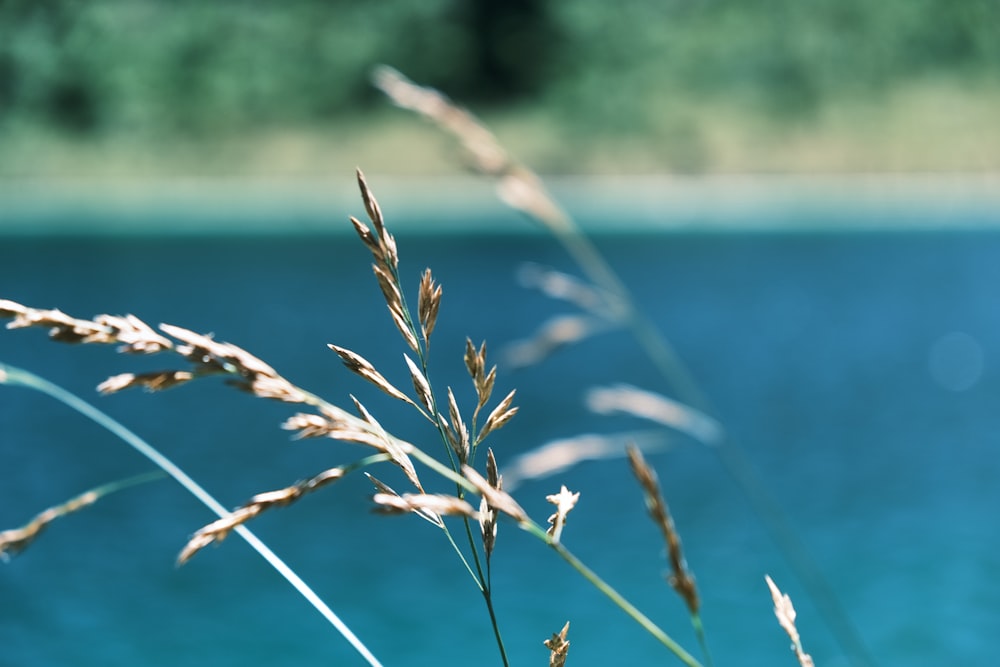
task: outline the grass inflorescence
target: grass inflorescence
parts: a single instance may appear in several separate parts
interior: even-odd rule
[[[324,491],[347,475],[362,472],[372,485],[371,505],[376,514],[413,515],[431,524],[453,551],[458,571],[467,574],[481,595],[501,665],[510,666],[495,598],[505,592],[493,588],[493,555],[504,548],[500,523],[515,525],[553,552],[683,664],[693,667],[711,664],[698,587],[682,552],[681,540],[655,472],[641,452],[656,451],[640,433],[618,438],[580,437],[546,445],[510,462],[507,481],[489,440],[518,414],[514,389],[496,398],[497,366],[487,362],[487,345],[467,339],[460,351],[476,400],[471,412],[460,409],[453,386],[440,387],[430,353],[437,320],[443,312],[445,289],[427,268],[416,286],[416,310],[411,308],[400,272],[400,251],[372,188],[360,170],[355,175],[368,222],[351,216],[351,225],[372,257],[372,270],[391,321],[402,341],[404,367],[411,386],[398,386],[359,352],[329,342],[328,347],[350,372],[416,411],[441,444],[435,452],[396,435],[353,395],[337,402],[308,391],[244,348],[177,325],[152,326],[133,315],[86,318],[0,299],[0,318],[8,319],[8,328],[45,328],[52,340],[65,343],[115,345],[120,353],[167,356],[174,361],[161,371],[116,374],[97,385],[103,395],[139,388],[154,393],[216,376],[254,397],[279,401],[295,408],[281,426],[297,438],[329,438],[356,444],[367,451],[353,460],[339,461],[305,479],[256,494],[235,510],[226,510],[158,451],[78,398],[22,370],[0,365],[0,384],[19,385],[47,393],[109,428],[205,503],[219,518],[195,530],[176,558],[180,566],[234,532],[244,538],[318,610],[371,666],[380,664],[374,654],[285,563],[247,529],[262,512],[292,506],[303,496]],[[546,191],[535,174],[512,159],[486,127],[435,91],[417,86],[392,70],[380,69],[376,83],[400,105],[422,113],[459,137],[472,155],[474,168],[498,179],[501,197],[559,237],[584,272],[582,279],[534,266],[523,279],[551,296],[575,303],[582,314],[543,325],[537,336],[517,346],[516,363],[538,363],[551,350],[609,328],[629,328],[678,398],[624,384],[591,389],[587,402],[596,413],[627,412],[675,430],[720,451],[737,480],[746,483],[749,475],[697,385],[664,339],[639,312],[622,282]],[[546,521],[535,520],[513,494],[520,481],[550,477],[583,460],[627,457],[652,521],[663,535],[670,567],[669,582],[690,616],[702,658],[697,657],[570,550],[565,537],[573,532],[570,516],[582,496],[563,485],[544,498],[556,508]],[[106,485],[40,513],[24,527],[0,532],[0,555],[7,557],[24,551],[53,519],[81,508],[112,491],[147,480],[146,476]],[[794,629],[794,609],[768,578],[780,622],[792,638],[801,665],[812,664]],[[569,622],[545,642],[553,666],[567,663]],[[398,492],[375,476],[385,464],[399,468],[411,488]],[[868,664],[848,633],[845,645],[858,665]],[[759,508],[771,506],[755,484],[746,488]],[[577,651],[586,651],[586,642],[577,639]]]

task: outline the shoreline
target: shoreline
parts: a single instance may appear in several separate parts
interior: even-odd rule
[[[589,234],[622,233],[773,231],[947,230],[1000,228],[1000,173],[880,174],[823,175],[759,174],[691,176],[657,175],[612,176],[543,176],[552,194]],[[0,181],[0,236],[80,236],[333,235],[350,233],[347,217],[364,213],[350,173],[334,184],[331,179],[272,180],[219,178],[118,181],[89,181],[84,179]],[[531,234],[541,230],[497,200],[490,180],[473,176],[417,178],[375,173],[366,173],[397,233],[452,234]]]

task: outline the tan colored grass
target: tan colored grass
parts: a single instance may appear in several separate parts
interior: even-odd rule
[[[509,490],[513,490],[525,482],[550,477],[563,472],[582,462],[625,457],[625,444],[630,441],[644,451],[662,451],[667,446],[660,431],[632,431],[618,434],[602,434],[590,433],[549,441],[514,458],[504,469],[504,476]]]
[[[423,340],[425,347],[430,347],[430,337],[435,327],[442,296],[442,287],[435,282],[429,268],[423,272],[418,294],[418,315],[421,325]]]
[[[544,644],[550,651],[550,667],[564,667],[567,657],[570,643],[567,639],[567,636],[570,623],[568,621],[558,634],[554,633],[551,638],[545,641]]]
[[[512,390],[496,406],[487,417],[479,434],[477,440],[481,441],[487,437],[491,432],[500,428],[510,421],[518,411],[518,407],[512,407],[512,402],[517,390]]]
[[[444,429],[446,436],[460,463],[464,464],[468,461],[471,449],[470,436],[468,428],[461,415],[453,390],[448,386],[448,420],[441,416],[439,420]]]
[[[592,388],[587,392],[586,401],[589,408],[594,412],[600,414],[628,414],[664,425],[691,436],[705,444],[712,445],[718,444],[724,436],[723,428],[717,420],[690,406],[658,393],[621,383],[613,386]]]
[[[774,612],[780,626],[785,630],[792,642],[792,648],[801,667],[815,667],[812,657],[804,651],[798,631],[795,624],[796,612],[789,596],[781,592],[768,574],[764,576],[771,593],[774,604]]]
[[[163,472],[157,471],[138,475],[99,486],[78,495],[65,502],[42,511],[22,527],[0,531],[0,560],[6,560],[22,551],[32,544],[48,525],[56,519],[89,506],[105,496],[128,487],[152,481],[164,477]],[[0,380],[7,374],[0,368]]]
[[[131,315],[122,316],[100,315],[93,320],[86,320],[72,317],[57,309],[36,309],[5,299],[0,301],[0,317],[13,319],[6,326],[10,329],[32,327],[49,328],[49,335],[53,340],[70,343],[83,343],[120,344],[119,352],[148,354],[173,349],[173,343],[159,334],[139,319]]]
[[[247,522],[269,509],[286,506],[298,500],[305,495],[342,478],[345,473],[345,468],[341,466],[326,470],[310,478],[281,489],[255,495],[246,503],[227,516],[219,519],[199,529],[190,539],[178,556],[177,565],[183,565],[198,552],[210,544],[223,541],[234,528]]]
[[[548,518],[549,527],[547,534],[551,537],[553,542],[557,544],[561,542],[561,536],[568,514],[575,506],[580,497],[580,493],[571,493],[565,485],[562,485],[559,493],[546,496],[547,501],[557,506],[557,511]]]
[[[419,505],[411,505],[409,511],[424,519],[438,527],[443,529],[444,525],[441,515]],[[376,489],[376,494],[396,496],[401,497],[406,494],[399,494],[392,488],[369,473],[365,472],[365,476],[372,482]]]
[[[100,497],[100,493],[95,490],[89,490],[59,505],[47,509],[39,513],[28,523],[22,527],[0,531],[0,559],[6,560],[11,556],[17,555],[31,545],[34,541],[52,521],[67,514],[77,511],[96,502]]]
[[[480,526],[484,551],[487,561],[490,561],[495,546],[498,533],[497,510],[489,502],[485,496],[482,496],[480,506]],[[503,481],[500,475],[495,457],[492,448],[487,449],[487,483],[498,491],[503,491]]]
[[[464,516],[478,521],[480,517],[479,513],[467,502],[457,497],[443,494],[401,494],[377,493],[373,497],[377,512],[387,514],[396,514],[415,513],[419,511],[428,512],[440,516]]]
[[[373,384],[387,394],[412,405],[416,405],[408,396],[389,382],[382,374],[378,372],[372,364],[360,355],[352,351],[329,343],[329,348],[338,354],[346,367],[359,376]]]
[[[356,170],[357,179],[367,213],[375,231],[354,217],[350,218],[361,240],[370,250],[374,259],[373,270],[394,323],[408,345],[413,351],[419,353],[420,347],[404,302],[397,273],[399,260],[395,239],[386,229],[381,209],[366,181],[361,170]],[[426,307],[428,318],[435,307],[429,303]],[[424,329],[425,338],[429,338],[430,332]]]
[[[373,83],[398,106],[415,112],[430,120],[457,139],[466,151],[472,167],[481,173],[498,179],[497,192],[504,202],[558,233],[564,233],[573,226],[569,218],[548,193],[538,176],[512,158],[493,133],[472,114],[455,104],[439,91],[428,87],[419,86],[391,67],[381,66],[374,72]]]
[[[515,368],[522,368],[539,364],[556,352],[569,345],[580,342],[595,334],[609,329],[608,322],[588,314],[579,314],[574,313],[555,315],[547,320],[528,338],[510,343],[507,347],[505,357],[508,364]]]
[[[486,368],[486,361],[487,349],[485,341],[476,349],[471,340],[467,338],[464,360],[468,373],[472,379],[477,396],[477,405],[474,411],[472,421],[476,423],[481,409],[489,402],[495,383],[497,368],[495,364],[487,373]]]
[[[119,344],[119,352],[149,354],[169,351],[184,357],[193,367],[189,370],[167,370],[139,374],[125,373],[111,377],[99,386],[101,393],[111,393],[134,387],[156,391],[179,385],[200,376],[228,374],[234,386],[259,396],[294,403],[307,403],[311,397],[276,372],[272,367],[240,347],[216,341],[209,335],[203,335],[175,325],[161,324],[159,329],[170,338],[165,337],[133,315],[117,316],[103,314],[89,320],[72,317],[58,310],[36,309],[8,300],[0,300],[0,317],[12,318],[7,328],[41,327],[49,329],[50,338],[60,342],[87,344]]]
[[[493,486],[474,469],[467,465],[462,465],[462,472],[466,479],[475,486],[480,496],[485,499],[491,507],[506,514],[519,523],[528,523],[530,519],[524,509],[506,492]]]
[[[655,471],[648,465],[638,448],[633,445],[628,445],[627,452],[632,470],[642,488],[647,508],[652,518],[663,534],[667,547],[671,570],[668,582],[685,602],[692,616],[697,616],[700,606],[700,600],[693,576],[688,569],[682,550],[681,541],[666,503],[661,492]]]

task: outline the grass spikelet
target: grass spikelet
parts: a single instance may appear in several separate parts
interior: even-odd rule
[[[410,511],[442,529],[444,524],[440,516],[436,513],[420,507],[416,507]],[[375,487],[378,494],[388,495],[400,497],[401,495],[389,486],[366,471],[365,476],[370,480]]]
[[[577,436],[549,441],[514,458],[504,470],[504,476],[508,489],[512,490],[525,481],[542,479],[562,472],[584,461],[618,458],[625,456],[624,442],[632,441],[645,451],[658,451],[666,448],[661,432],[630,432],[612,435],[602,434],[581,434]]]
[[[428,118],[450,132],[460,140],[472,159],[476,168],[483,172],[491,174],[503,173],[510,165],[510,158],[493,134],[471,114],[455,105],[446,97],[436,90],[415,84],[396,70],[387,66],[380,66],[373,72],[373,81],[397,106],[414,111]]]
[[[486,369],[486,342],[481,343],[479,350],[477,351],[471,340],[467,338],[464,359],[467,370],[472,379],[477,396],[477,406],[473,415],[473,425],[475,423],[481,410],[487,403],[491,397],[496,377],[496,365],[492,367],[487,374]]]
[[[467,338],[464,359],[467,370],[478,390],[478,388],[485,376],[485,367],[486,345],[485,341],[482,343],[478,353],[470,338]]]
[[[80,343],[119,344],[118,351],[128,353],[149,354],[172,349],[173,343],[159,334],[139,319],[131,315],[123,316],[100,315],[91,321],[72,317],[56,309],[47,310],[28,307],[3,298],[0,302],[0,317],[14,318],[6,326],[10,329],[32,327],[49,328],[49,336],[54,340],[67,343]]]
[[[409,356],[404,354],[404,358],[410,372],[414,389],[419,399],[426,409],[429,414],[434,414],[434,407],[435,403],[429,382],[426,377],[417,365]]]
[[[546,533],[552,538],[553,543],[561,543],[561,536],[568,514],[573,508],[579,499],[580,493],[571,493],[564,484],[559,493],[546,496],[547,501],[557,506],[556,512],[548,518],[548,522],[550,526]]]
[[[419,86],[391,67],[379,66],[373,73],[373,82],[396,106],[413,111],[430,120],[457,139],[468,154],[473,168],[481,173],[498,179],[498,195],[509,206],[524,213],[559,234],[564,234],[573,228],[572,222],[547,192],[538,176],[514,160],[491,131],[472,114],[456,105],[443,94],[432,88]]]
[[[375,239],[378,249],[376,256],[377,261],[394,270],[398,267],[398,255],[395,240],[385,227],[384,220],[379,204],[367,183],[362,171],[358,169],[355,173],[366,211],[375,228],[376,234]],[[366,240],[366,245],[372,246]],[[354,227],[358,228],[357,222]]]
[[[564,347],[581,341],[596,333],[606,330],[610,327],[605,320],[586,314],[564,314],[555,316],[545,321],[530,338],[511,343],[506,350],[506,361],[515,368],[520,368],[536,365]]]
[[[376,264],[372,267],[394,323],[409,347],[415,352],[420,353],[417,338],[410,325],[404,306],[400,289],[392,272],[387,267]]]
[[[423,489],[412,461],[409,456],[408,451],[413,449],[412,445],[392,437],[360,402],[352,396],[353,401],[363,421],[371,427],[370,434],[378,438],[379,443],[376,448],[389,455],[391,461],[400,467],[406,476],[421,493]]]
[[[456,497],[440,494],[397,494],[377,493],[373,497],[376,507],[376,512],[386,514],[398,514],[428,512],[440,516],[463,516],[478,520],[480,515],[469,503]]]
[[[421,325],[421,330],[425,347],[429,347],[430,337],[435,327],[442,295],[442,287],[434,281],[430,269],[426,269],[422,275],[418,295],[418,315]]]
[[[668,580],[671,586],[685,602],[692,616],[697,616],[700,608],[700,600],[694,580],[687,567],[682,551],[680,538],[675,527],[667,505],[661,494],[655,471],[648,465],[637,447],[630,444],[627,449],[628,458],[634,474],[643,490],[645,501],[650,515],[662,532],[667,545],[672,572]]]
[[[375,369],[373,365],[360,355],[349,350],[332,344],[327,344],[330,349],[336,352],[348,369],[373,384],[387,394],[410,404],[415,405],[409,397],[393,385],[381,374]]]
[[[482,441],[489,433],[502,427],[517,413],[518,407],[510,407],[517,390],[512,390],[493,410],[487,418],[477,439],[478,441]]]
[[[141,387],[146,390],[152,392],[165,390],[193,380],[195,376],[194,372],[169,370],[137,374],[131,373],[125,373],[110,377],[97,386],[97,390],[102,394],[110,394],[134,387]]]
[[[804,651],[798,631],[795,624],[796,612],[789,596],[781,592],[768,574],[764,576],[771,593],[774,604],[774,612],[780,626],[785,630],[792,642],[792,648],[801,667],[815,667],[812,657]]]
[[[494,550],[498,531],[498,526],[496,509],[490,505],[485,495],[481,500],[480,509],[480,527],[482,536],[484,552],[488,563]],[[487,483],[498,491],[502,491],[502,479],[499,474],[495,457],[491,448],[487,449]]]
[[[237,526],[242,525],[269,509],[288,505],[298,500],[303,496],[342,478],[347,471],[347,467],[339,466],[324,471],[310,478],[281,489],[255,495],[246,503],[225,517],[219,519],[199,529],[190,539],[178,556],[177,565],[183,565],[198,552],[210,544],[223,541]]]
[[[161,471],[140,475],[94,488],[76,496],[65,502],[42,511],[24,526],[0,532],[0,560],[7,561],[12,556],[19,554],[31,545],[49,524],[58,518],[73,513],[91,505],[106,495],[125,488],[165,477]]]
[[[467,465],[462,465],[462,471],[467,480],[475,486],[480,496],[484,498],[490,506],[510,516],[519,523],[527,523],[529,519],[527,514],[521,506],[507,493],[494,487],[474,469]]]
[[[454,440],[452,443],[460,462],[465,464],[468,460],[470,451],[469,431],[462,418],[452,389],[448,386],[449,419],[450,417],[451,430]]]
[[[628,414],[664,425],[689,435],[705,444],[714,445],[720,442],[724,435],[722,427],[716,420],[696,409],[655,392],[645,390],[626,384],[620,384],[610,387],[596,387],[589,390],[586,396],[586,402],[590,410],[600,414]]]
[[[551,638],[543,642],[546,647],[550,650],[550,660],[549,667],[564,667],[566,660],[570,643],[567,639],[567,636],[570,623],[568,621],[558,634],[554,633]]]
[[[533,263],[524,263],[517,272],[517,278],[522,286],[538,290],[547,297],[570,303],[587,312],[613,319],[612,311],[608,304],[613,297],[606,292],[569,274]]]

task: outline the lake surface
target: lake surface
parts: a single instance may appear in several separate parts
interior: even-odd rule
[[[887,233],[752,233],[603,236],[596,242],[631,290],[638,305],[671,342],[715,408],[714,412],[784,514],[879,665],[992,665],[1000,626],[1000,455],[1000,232],[899,232]],[[0,665],[361,665],[349,646],[236,536],[178,569],[172,561],[190,533],[214,518],[177,485],[164,481],[122,492],[52,525],[33,547],[0,568]],[[354,237],[301,235],[291,238],[1,239],[0,297],[85,317],[107,312],[184,326],[244,346],[298,384],[344,406],[353,393],[392,431],[434,453],[442,447],[421,418],[349,373],[325,344],[335,343],[367,357],[392,381],[408,389],[402,344],[371,275],[368,253]],[[538,366],[512,370],[503,361],[506,347],[572,307],[520,286],[514,275],[524,261],[575,271],[556,243],[539,235],[402,236],[398,242],[413,304],[420,271],[430,265],[445,291],[432,351],[434,387],[453,386],[463,409],[474,403],[461,359],[465,338],[487,341],[498,370],[497,398],[517,386],[519,416],[490,439],[501,465],[546,442],[581,434],[650,429],[643,421],[588,414],[582,399],[587,388],[625,382],[659,392],[669,389],[627,332],[612,330],[560,351]],[[478,591],[437,531],[417,518],[371,516],[367,481],[358,476],[259,519],[251,526],[319,592],[387,666],[500,664]],[[48,342],[40,330],[0,331],[0,360],[32,370],[92,401],[168,454],[229,507],[364,454],[364,449],[327,440],[292,441],[278,426],[294,409],[248,397],[210,379],[155,396],[138,392],[99,398],[92,388],[114,372],[177,366],[174,358],[128,358],[100,346],[70,347]],[[850,663],[757,511],[713,450],[679,434],[662,433],[667,450],[651,454],[702,594],[704,619],[715,665],[795,664],[772,613],[765,572],[794,598],[805,648],[825,667]],[[680,664],[543,546],[508,522],[501,525],[493,566],[497,610],[513,665],[546,664],[543,640],[570,620],[570,665]],[[524,482],[514,494],[538,522],[552,513],[544,498],[564,483],[582,496],[564,532],[564,543],[697,656],[697,645],[682,605],[664,581],[664,548],[623,459],[584,463],[550,479]],[[91,487],[150,469],[147,462],[95,426],[40,394],[0,386],[0,529],[22,525],[37,512]],[[386,481],[404,489],[394,470],[385,470]]]

